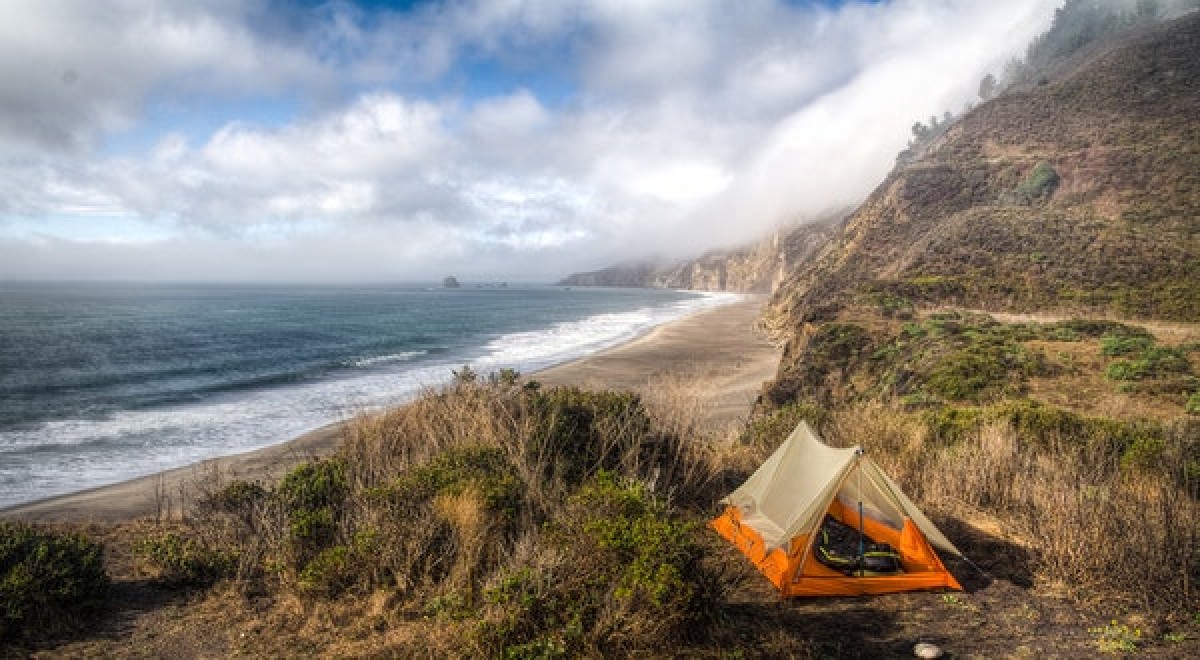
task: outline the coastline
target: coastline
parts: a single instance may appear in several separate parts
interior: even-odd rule
[[[686,379],[702,424],[710,428],[729,427],[747,414],[763,382],[774,376],[780,352],[752,328],[765,303],[765,297],[757,296],[706,309],[659,326],[628,342],[528,375],[546,386],[571,385],[600,388],[629,389],[641,392],[671,379]],[[0,509],[0,518],[40,522],[111,523],[150,517],[177,517],[195,491],[194,483],[217,470],[225,477],[252,480],[276,480],[298,463],[336,451],[345,421],[336,422],[275,445],[112,484]]]

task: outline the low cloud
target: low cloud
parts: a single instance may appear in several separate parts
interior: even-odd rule
[[[543,279],[649,253],[681,255],[757,238],[779,223],[854,204],[884,177],[915,119],[963,109],[986,71],[995,71],[1048,24],[1053,7],[1037,0],[994,3],[963,0],[908,0],[837,7],[777,2],[722,3],[494,2],[431,4],[407,14],[376,14],[338,3],[269,24],[266,4],[219,3],[202,8],[132,0],[104,8],[83,2],[33,2],[17,5],[0,33],[0,154],[0,277],[232,279],[428,279],[446,273],[501,279]],[[230,118],[211,130],[154,124],[163,104],[252,103],[263,95],[283,97],[304,111],[279,118]],[[113,152],[111,139],[132,133],[146,137],[146,147]],[[473,93],[476,77],[496,88]]]

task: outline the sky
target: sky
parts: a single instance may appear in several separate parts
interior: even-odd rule
[[[1045,0],[885,0],[879,2],[778,0],[466,0],[439,2],[336,2],[120,0],[6,0],[0,28],[0,279],[252,281],[402,281],[438,279],[449,273],[468,280],[545,281],[630,258],[690,256],[763,238],[782,223],[805,222],[857,204],[883,179],[909,138],[912,122],[975,102],[981,76],[999,70],[1049,25],[1056,3]]]

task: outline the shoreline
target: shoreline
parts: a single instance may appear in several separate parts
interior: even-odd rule
[[[526,375],[546,386],[574,385],[582,387],[625,389],[644,392],[650,384],[672,378],[687,379],[706,427],[731,426],[748,413],[763,381],[773,377],[780,352],[752,328],[767,300],[762,296],[748,296],[734,302],[708,308],[658,326],[624,343]],[[111,484],[53,496],[0,509],[0,518],[33,522],[114,523],[146,518],[177,518],[194,493],[196,482],[217,471],[224,477],[252,480],[276,480],[300,462],[335,452],[347,420],[341,420],[264,448],[225,456]]]

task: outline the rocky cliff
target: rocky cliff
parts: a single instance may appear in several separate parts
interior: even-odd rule
[[[814,257],[833,235],[833,222],[821,222],[779,231],[763,241],[732,250],[715,250],[695,259],[678,262],[668,262],[649,260],[624,263],[596,271],[572,274],[558,283],[569,286],[611,286],[669,288],[705,291],[723,291],[747,293],[770,293],[783,278]]]

